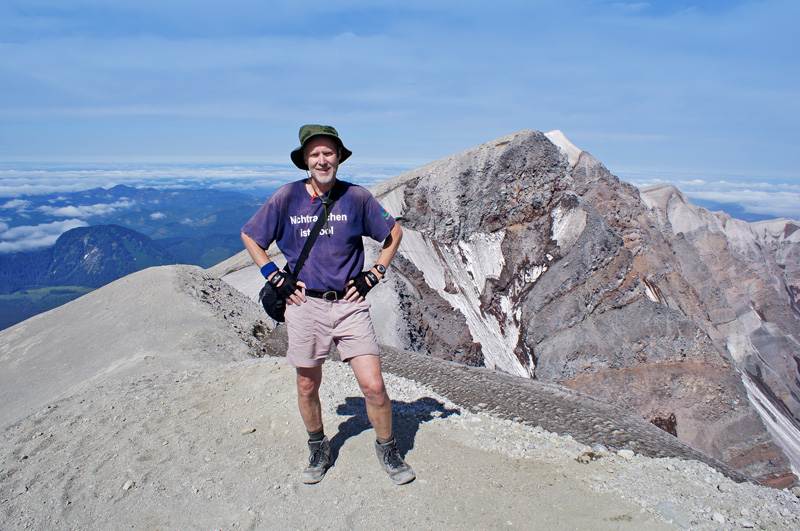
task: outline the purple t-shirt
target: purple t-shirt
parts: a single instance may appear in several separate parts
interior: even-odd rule
[[[362,236],[368,236],[381,243],[388,237],[395,222],[394,218],[386,212],[368,190],[360,186],[342,181],[337,181],[330,193],[336,200],[328,220],[328,226],[324,225],[298,277],[310,289],[322,291],[334,290],[342,291],[347,281],[355,277],[364,268],[364,252]],[[306,190],[305,179],[281,186],[244,226],[242,231],[266,249],[274,240],[293,270],[307,238],[317,219],[324,212],[321,198],[313,198]]]

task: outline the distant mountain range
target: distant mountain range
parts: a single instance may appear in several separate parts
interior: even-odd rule
[[[83,220],[90,226],[74,228],[60,235],[54,246],[35,252],[0,255],[0,330],[131,273],[151,266],[180,263],[209,267],[241,251],[240,229],[263,201],[248,194],[207,189],[162,190],[117,186],[109,189],[98,188],[74,193],[33,196],[6,204],[2,214],[12,228],[32,227],[68,217]]]

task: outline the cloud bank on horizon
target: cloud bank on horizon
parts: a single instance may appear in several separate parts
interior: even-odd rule
[[[211,188],[223,191],[242,192],[265,198],[281,185],[298,179],[306,174],[291,165],[264,165],[256,164],[222,165],[118,163],[114,164],[18,163],[0,163],[0,255],[21,252],[32,252],[53,246],[62,233],[74,228],[97,224],[99,217],[126,213],[140,208],[155,209],[150,215],[150,219],[162,219],[168,217],[157,204],[140,204],[128,198],[112,201],[96,201],[69,194],[99,188],[108,189],[118,185],[125,185],[134,188],[152,188],[163,190]],[[348,163],[346,168],[347,180],[366,186],[378,184],[410,168],[387,165]]]
[[[0,254],[36,251],[53,246],[61,234],[75,228],[89,226],[86,222],[76,219],[65,220],[39,224],[34,226],[30,225],[9,228],[7,224],[0,220]]]
[[[798,65],[800,3],[793,0],[650,0],[501,0],[493,2],[369,2],[362,0],[287,2],[200,0],[193,1],[5,0],[0,11],[0,161],[286,163],[301,123],[333,123],[361,163],[414,167],[521,129],[562,130],[573,143],[592,154],[615,174],[638,185],[661,181],[675,184],[691,197],[742,205],[748,212],[800,218],[800,196],[795,185],[800,161],[800,69]],[[57,182],[18,185],[22,186],[59,186]]]

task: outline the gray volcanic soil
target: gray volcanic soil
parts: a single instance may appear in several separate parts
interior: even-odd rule
[[[249,355],[267,347],[258,339],[271,328],[253,302],[196,268],[171,265],[140,272],[0,333],[0,389],[2,401],[0,464],[0,526],[4,529],[188,528],[313,529],[426,528],[666,529],[675,526],[697,529],[797,529],[800,504],[792,494],[748,483],[737,484],[702,463],[674,458],[651,459],[637,455],[591,454],[590,447],[541,429],[464,409],[410,379],[387,374],[387,383],[395,405],[396,431],[404,453],[417,472],[417,481],[397,488],[378,467],[360,393],[347,366],[335,360],[326,364],[322,391],[326,426],[338,459],[322,483],[305,486],[297,478],[307,458],[304,428],[296,410],[293,371],[280,357],[253,358]]]

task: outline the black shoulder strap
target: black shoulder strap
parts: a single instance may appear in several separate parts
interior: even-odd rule
[[[324,214],[318,218],[313,228],[306,241],[299,257],[298,258],[293,274],[296,278],[308,257],[309,253],[321,231],[323,226],[327,220],[335,202],[335,199],[329,198],[327,201],[323,210]],[[287,263],[285,267],[289,270],[289,264]]]

